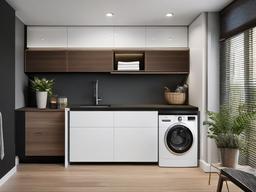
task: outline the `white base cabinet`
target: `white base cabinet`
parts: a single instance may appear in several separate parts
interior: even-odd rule
[[[72,111],[70,112],[69,151],[69,158],[70,162],[158,162],[158,112],[154,111],[109,111],[105,112],[101,111],[78,111],[80,112]]]
[[[158,160],[157,138],[157,130],[153,128],[123,128],[121,129],[115,129],[114,152],[114,157],[115,161],[120,162],[157,162]]]
[[[113,129],[107,128],[75,128],[70,131],[70,161],[73,162],[109,162],[113,161]]]
[[[114,115],[114,157],[115,161],[124,162],[157,162],[158,152],[158,131],[157,126],[158,128],[158,123],[157,119],[158,117],[158,113],[153,111],[124,111],[120,112],[115,112]]]

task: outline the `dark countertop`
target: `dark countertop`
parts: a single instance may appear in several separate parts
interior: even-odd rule
[[[39,109],[35,107],[25,107],[17,109],[15,111],[31,112],[63,112],[66,110],[64,109],[52,109],[48,108],[44,109]]]
[[[116,104],[112,105],[101,105],[94,107],[90,106],[86,107],[86,105],[83,107],[79,107],[79,105],[76,105],[70,106],[70,110],[73,111],[100,111],[98,110],[105,111],[118,111],[116,110],[125,111],[132,111],[130,110],[140,111],[144,110],[150,111],[154,111],[156,110],[160,112],[177,111],[183,111],[194,112],[198,111],[198,108],[194,106],[190,105],[172,105],[152,104],[137,104],[129,105],[125,104],[121,105]]]
[[[131,105],[127,104],[123,104],[117,105],[119,104],[116,104],[112,105],[100,105],[96,106],[90,105],[85,105],[81,108],[80,105],[72,105],[69,107],[71,111],[159,111],[159,114],[163,113],[164,114],[173,113],[177,114],[178,113],[194,113],[198,111],[198,108],[194,106],[190,105],[172,105],[152,104],[135,104]],[[16,109],[16,111],[33,112],[64,112],[64,109],[51,109],[47,108],[45,109],[41,109],[29,107],[22,107],[24,108]]]

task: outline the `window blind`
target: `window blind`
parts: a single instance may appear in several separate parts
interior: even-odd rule
[[[221,44],[221,68],[220,66],[221,82],[220,86],[221,88],[221,93],[220,97],[221,103],[229,106],[233,114],[237,113],[237,110],[240,105],[245,105],[250,107],[248,108],[256,108],[256,41],[256,28],[252,28],[240,34],[225,40]],[[251,123],[251,125],[249,128],[242,136],[246,142],[246,149],[240,152],[240,163],[245,164],[256,167],[256,121]]]

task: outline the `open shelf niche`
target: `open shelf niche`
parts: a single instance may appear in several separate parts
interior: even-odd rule
[[[113,65],[114,72],[133,72],[135,73],[140,72],[144,72],[145,70],[145,52],[143,51],[114,51],[114,61]],[[139,61],[139,69],[138,71],[134,70],[128,71],[130,70],[118,70],[118,61],[124,62],[128,62]]]

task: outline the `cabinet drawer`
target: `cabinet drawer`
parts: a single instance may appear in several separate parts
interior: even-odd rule
[[[70,130],[70,161],[73,162],[104,162],[113,161],[113,128],[107,128],[109,129],[101,128],[96,129],[94,128],[90,128],[86,129],[80,128],[74,128]]]
[[[25,141],[26,144],[25,149],[25,154],[28,156],[63,156],[64,154],[64,116],[64,112],[26,112],[25,123]]]
[[[141,111],[139,112],[135,111],[123,112],[119,111],[121,112],[114,112],[114,124],[115,128],[156,128],[157,130],[157,126],[158,112],[156,111]]]
[[[87,111],[89,112],[81,111],[74,111],[70,112],[70,126],[71,130],[73,128],[113,128],[113,112]]]

